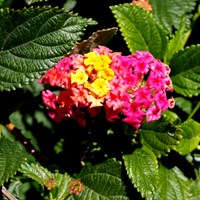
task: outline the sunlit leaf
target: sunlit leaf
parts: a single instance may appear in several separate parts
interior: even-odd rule
[[[120,28],[121,33],[124,38],[131,53],[135,53],[136,50],[140,50],[147,51],[151,52],[156,58],[162,59],[166,50],[167,46],[167,38],[166,33],[162,27],[157,22],[151,14],[143,9],[137,6],[133,6],[132,4],[119,4],[121,5],[110,6],[111,10]]]
[[[176,92],[184,96],[189,97],[196,96],[200,94],[200,45],[192,45],[194,46],[189,46],[175,54],[172,59],[170,63],[171,71],[171,76],[173,85]]]
[[[40,78],[45,71],[51,67],[72,49],[76,42],[80,40],[84,30],[89,25],[93,25],[96,23],[92,20],[83,18],[75,14],[65,12],[56,8],[45,7],[41,8],[35,8],[31,7],[31,8],[24,9],[17,11],[6,9],[0,11],[0,16],[1,20],[0,27],[0,72],[0,91],[14,89],[30,83],[36,79]]]
[[[173,169],[168,169],[160,165],[159,172],[159,177],[158,186],[155,194],[153,199],[155,200],[159,200],[163,199],[168,200],[188,200],[189,188],[189,181],[177,167],[171,168]]]
[[[156,192],[156,188],[158,187],[158,164],[157,159],[153,152],[144,146],[143,148],[135,150],[132,155],[124,155],[123,158],[124,160],[127,173],[130,179],[133,184],[141,194],[143,198],[144,197],[148,200],[153,198],[154,193]]]
[[[192,119],[185,121],[182,125],[181,123],[181,128],[183,131],[183,137],[180,141],[180,142],[176,147],[177,152],[178,152],[183,155],[185,155],[191,152],[196,148],[200,141],[200,124]]]
[[[150,2],[152,5],[153,9],[153,13],[155,17],[169,33],[173,33],[173,29],[178,29],[178,27],[183,16],[185,16],[185,18],[184,22],[187,28],[190,26],[190,20],[192,16],[192,11],[194,10],[196,3],[197,0],[164,0],[160,1],[156,0],[150,0]]]

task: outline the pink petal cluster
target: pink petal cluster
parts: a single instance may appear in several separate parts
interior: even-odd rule
[[[87,58],[86,55],[76,54],[66,57],[57,63],[54,67],[49,69],[44,76],[40,79],[40,83],[61,88],[58,95],[52,91],[48,90],[43,91],[42,94],[44,104],[49,108],[49,116],[58,122],[65,118],[69,118],[76,119],[80,125],[85,126],[86,124],[86,116],[94,117],[100,113],[102,109],[104,109],[106,119],[111,122],[120,119],[126,123],[130,124],[134,129],[138,129],[143,121],[151,122],[159,119],[164,111],[174,106],[174,97],[168,98],[166,93],[174,91],[171,80],[169,76],[170,70],[169,66],[154,58],[149,52],[143,51],[137,51],[135,54],[124,56],[119,52],[115,52],[104,46],[99,46],[98,48],[94,48],[92,51],[97,53],[97,55],[107,55],[110,59],[109,67],[113,70],[114,74],[113,78],[109,82],[109,91],[103,96],[99,97],[91,92],[84,84],[78,84],[71,81],[71,75],[78,69],[86,69],[84,61]],[[93,76],[88,78],[92,80]]]

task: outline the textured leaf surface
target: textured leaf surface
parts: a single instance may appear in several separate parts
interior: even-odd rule
[[[26,153],[24,149],[22,148],[18,142],[13,142],[9,140],[4,137],[1,137],[0,140],[0,185],[1,185],[17,172],[17,171],[22,163],[24,162],[26,157]]]
[[[159,169],[159,178],[158,187],[156,191],[156,193],[153,199],[156,200],[162,200],[160,199],[169,200],[188,200],[189,181],[177,167],[171,168],[173,169],[168,169],[164,167],[161,165]]]
[[[80,173],[76,178],[81,180],[85,186],[85,190],[81,193],[80,198],[81,199],[99,199],[104,200],[108,199],[119,200],[125,200],[129,199],[126,196],[125,187],[121,178],[121,163],[117,161],[114,159],[110,159],[103,163],[95,166],[88,164],[84,167]]]
[[[156,191],[157,186],[158,182],[158,166],[157,159],[153,152],[148,149],[144,146],[143,148],[135,150],[132,155],[127,155],[123,156],[124,161],[127,172],[128,175],[133,184],[145,199],[152,199],[153,195]]]
[[[180,143],[176,146],[176,150],[181,154],[184,155],[188,154],[194,150],[196,148],[200,141],[200,124],[192,119],[185,121],[182,125],[181,123],[181,128],[183,131],[183,137],[180,141]]]
[[[47,168],[42,167],[40,164],[36,163],[37,164],[32,163],[32,164],[31,164],[26,163],[22,164],[20,169],[18,170],[23,173],[23,175],[28,177],[36,181],[41,185],[44,186],[45,181],[46,181],[51,178],[54,178],[54,174],[46,169]]]
[[[200,179],[195,179],[197,180],[191,180],[190,183],[190,193],[188,199],[189,200],[199,200],[200,198]]]
[[[66,54],[82,36],[86,26],[96,24],[92,19],[85,19],[76,15],[71,14],[55,8],[46,7],[48,8],[33,8],[23,9],[19,11],[15,11],[7,9],[0,11],[0,17],[1,21],[0,26],[0,72],[0,91],[14,89],[23,85],[27,84],[35,79],[40,77],[48,68],[52,66]]]
[[[121,5],[111,6],[111,10],[115,17],[119,26],[123,36],[131,53],[135,53],[136,50],[143,50],[151,52],[156,58],[162,59],[167,47],[167,38],[166,33],[160,25],[159,25],[151,14],[143,9],[137,6],[133,6],[132,4],[119,4]]]
[[[196,45],[192,46],[189,46],[175,54],[172,59],[170,63],[171,71],[171,76],[173,85],[176,92],[187,97],[189,97],[196,96],[200,94],[200,45]]]
[[[195,7],[196,3],[196,0],[164,0],[160,1],[156,0],[150,0],[150,2],[152,5],[153,9],[153,13],[155,17],[169,33],[172,33],[173,29],[173,28],[178,29],[178,26],[181,20],[183,15],[185,16],[185,20],[184,22],[188,28],[190,24],[191,13]]]
[[[184,19],[186,18],[183,18],[180,23],[178,27],[178,29],[175,33],[170,40],[168,44],[166,53],[164,57],[164,63],[168,64],[175,53],[179,51],[179,50],[183,48],[186,42],[187,37],[186,30],[185,20]]]
[[[139,130],[140,137],[141,141],[142,144],[150,149],[154,152],[157,157],[161,157],[162,155],[166,156],[171,150],[171,149],[175,149],[175,148],[182,136],[182,131],[178,125],[179,121],[179,119],[175,113],[171,112],[165,112],[160,120],[154,122],[148,123],[144,123],[140,129]]]

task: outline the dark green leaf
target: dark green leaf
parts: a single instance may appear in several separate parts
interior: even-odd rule
[[[169,33],[172,33],[173,29],[178,29],[178,27],[183,16],[185,16],[184,24],[185,22],[187,29],[190,25],[190,19],[192,15],[191,14],[194,9],[196,4],[196,0],[164,0],[160,1],[156,0],[150,0],[150,2],[152,5],[153,9],[153,13],[157,21],[158,20]]]
[[[167,38],[166,33],[163,29],[157,22],[151,14],[143,9],[137,6],[133,6],[132,4],[121,4],[119,5],[111,6],[111,10],[115,17],[120,28],[121,33],[124,38],[131,53],[135,53],[136,50],[140,50],[147,51],[151,52],[156,58],[162,59],[166,50],[167,46]]]
[[[12,176],[16,173],[20,166],[25,160],[26,156],[26,152],[18,142],[14,142],[9,140],[4,137],[1,137],[0,140],[0,186]]]
[[[155,195],[153,199],[156,200],[162,200],[160,199],[167,200],[188,200],[189,181],[177,167],[171,168],[173,169],[168,169],[160,165],[159,172],[159,177],[158,186]]]
[[[170,63],[171,71],[171,76],[173,85],[176,92],[187,97],[189,97],[196,96],[200,94],[200,45],[196,45],[192,46],[189,46],[175,54],[172,59]]]
[[[165,112],[160,120],[153,122],[147,123],[143,123],[142,127],[139,130],[140,137],[141,141],[142,144],[150,149],[154,152],[157,157],[161,157],[161,154],[165,156],[169,153],[171,149],[175,149],[175,147],[179,142],[182,136],[182,131],[177,124],[179,122],[178,118],[176,114],[172,114],[172,112]]]
[[[132,155],[127,155],[123,156],[127,173],[129,177],[133,184],[141,194],[146,200],[152,199],[153,196],[156,191],[156,189],[158,186],[158,164],[157,159],[153,152],[144,146],[143,148],[135,150]]]
[[[0,11],[0,17],[1,21],[0,26],[0,71],[1,69],[0,78],[0,90],[11,90],[33,81],[38,78],[40,78],[43,73],[61,59],[75,44],[80,38],[82,36],[86,26],[96,24],[92,19],[85,19],[74,14],[68,13],[58,9],[49,7],[39,8],[32,8],[24,9],[19,11],[15,11],[7,9]]]
[[[114,159],[110,159],[103,163],[95,166],[88,164],[84,167],[80,173],[76,177],[76,178],[82,180],[80,181],[84,183],[85,188],[84,192],[81,193],[80,198],[81,199],[99,199],[104,200],[108,199],[119,200],[125,200],[129,199],[126,196],[125,187],[123,184],[121,177],[121,163],[117,161]]]
[[[185,121],[182,125],[181,123],[181,128],[183,131],[183,137],[180,141],[180,142],[176,147],[177,152],[178,152],[183,155],[189,154],[191,152],[196,148],[200,141],[200,124],[192,119]]]

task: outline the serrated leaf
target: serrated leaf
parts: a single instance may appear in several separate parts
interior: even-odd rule
[[[160,165],[159,172],[159,177],[158,186],[155,194],[153,199],[156,200],[162,200],[160,199],[169,200],[188,200],[188,194],[189,184],[188,180],[183,174],[177,167],[171,168],[173,169],[168,169]]]
[[[154,152],[157,157],[166,156],[172,150],[170,149],[175,149],[175,148],[182,136],[182,131],[177,124],[178,122],[177,117],[176,115],[168,114],[165,112],[161,119],[157,121],[148,123],[143,123],[140,129],[139,128],[140,139],[141,143],[148,148]]]
[[[0,140],[0,186],[12,176],[16,173],[20,166],[25,160],[26,156],[26,152],[18,142],[14,142],[9,140],[4,137],[1,137]]]
[[[137,6],[133,6],[132,4],[119,4],[121,5],[110,6],[111,10],[115,17],[120,28],[121,33],[124,38],[131,53],[135,53],[136,50],[140,50],[147,51],[151,52],[154,56],[155,57],[159,59],[162,59],[166,50],[167,46],[168,39],[167,38],[166,33],[163,28],[159,25],[151,14],[143,9]]]
[[[188,198],[188,200],[199,200],[200,198],[200,179],[195,179],[197,180],[190,180],[190,190]]]
[[[99,45],[103,45],[107,44],[108,41],[115,35],[118,30],[119,29],[115,27],[107,29],[99,30],[96,32],[92,33],[92,37],[91,35],[87,40],[82,41],[82,42],[77,44],[72,50],[71,54],[79,53],[83,54],[88,52],[95,48]]]
[[[9,90],[17,88],[29,83],[40,77],[46,70],[52,66],[66,54],[75,44],[80,38],[82,36],[86,26],[96,24],[92,19],[86,19],[74,14],[65,12],[56,8],[45,7],[41,8],[30,8],[17,11],[6,9],[0,11],[0,17],[1,21],[0,26],[0,71],[1,69],[0,78],[0,91],[5,90]]]
[[[157,159],[153,152],[144,146],[143,148],[135,150],[132,155],[124,155],[123,157],[125,164],[126,170],[129,177],[129,178],[133,184],[141,194],[146,200],[152,199],[153,196],[156,191],[157,186],[158,182],[158,164]]]
[[[179,51],[179,50],[183,48],[186,42],[187,37],[186,30],[185,18],[183,18],[180,23],[178,27],[178,29],[169,41],[168,43],[167,50],[164,57],[164,63],[167,63],[168,64],[175,53]]]
[[[156,0],[150,0],[150,2],[152,5],[153,9],[153,13],[155,17],[169,33],[172,33],[173,29],[178,29],[178,25],[179,25],[181,20],[184,15],[185,17],[184,24],[185,22],[187,29],[190,25],[190,19],[192,15],[191,14],[194,9],[196,4],[196,0],[164,0],[160,1]]]
[[[176,147],[176,151],[183,155],[186,155],[193,151],[196,148],[200,141],[200,124],[196,121],[192,119],[185,121],[182,125],[181,123],[181,128],[183,131],[183,137],[180,141],[180,142]]]
[[[125,187],[122,180],[121,175],[121,164],[120,162],[115,160],[116,159],[110,159],[101,164],[95,165],[97,166],[93,166],[90,164],[86,164],[86,165],[82,170],[76,177],[76,178],[81,180],[85,187],[85,190],[81,193],[80,198],[81,199],[99,199],[104,200],[109,199],[118,200],[122,200],[128,199],[126,196]]]
[[[64,174],[56,173],[55,172],[54,177],[56,181],[56,188],[51,191],[50,190],[50,194],[49,196],[51,197],[50,200],[53,196],[53,199],[58,200],[63,200],[68,196],[70,188],[69,189],[69,184],[72,179],[67,173]]]
[[[19,170],[19,171],[24,174],[23,175],[28,177],[36,181],[42,186],[44,186],[46,181],[51,178],[55,179],[54,174],[47,169],[42,166],[38,163],[34,163],[28,164],[30,163],[25,163],[23,164],[22,164],[20,169]]]
[[[189,46],[175,54],[172,59],[170,63],[171,71],[171,77],[174,88],[175,91],[180,94],[184,96],[189,97],[196,96],[200,94],[200,45],[192,45],[194,46]]]

